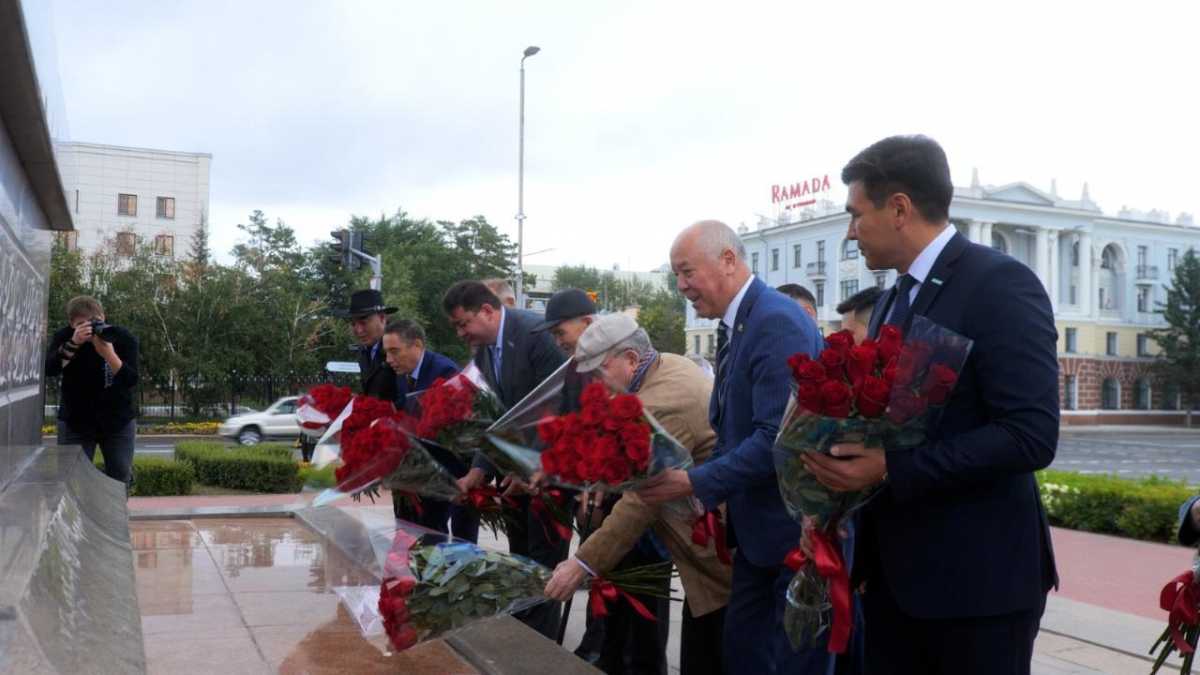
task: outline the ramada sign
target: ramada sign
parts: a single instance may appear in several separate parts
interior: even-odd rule
[[[771,190],[772,198],[772,204],[784,203],[783,209],[799,208],[815,204],[817,194],[830,192],[831,186],[829,177],[827,173],[824,177],[814,177],[808,180],[788,185],[773,185]]]

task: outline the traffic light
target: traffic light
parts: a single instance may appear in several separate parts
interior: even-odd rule
[[[360,231],[350,232],[350,246],[353,250],[358,251],[366,255],[370,255],[366,248],[366,234]],[[355,255],[351,255],[350,269],[355,271],[361,268],[363,264],[362,257]]]
[[[331,236],[336,240],[331,246],[334,254],[329,257],[331,262],[342,266],[348,269],[356,269],[353,264],[357,261],[357,257],[352,254],[352,240],[351,233],[347,230],[343,229],[331,232]]]

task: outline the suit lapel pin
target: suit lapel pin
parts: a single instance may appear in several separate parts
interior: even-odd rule
[[[740,333],[744,332],[745,326],[744,322],[740,324],[739,323],[736,330]]]
[[[931,283],[932,283],[939,286],[943,284],[942,280],[938,278],[931,278]]]

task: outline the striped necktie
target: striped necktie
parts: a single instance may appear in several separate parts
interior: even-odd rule
[[[716,360],[716,372],[714,385],[718,393],[720,403],[723,403],[723,394],[721,386],[724,379],[727,365],[727,359],[729,348],[729,327],[722,320],[718,325],[717,347]]]

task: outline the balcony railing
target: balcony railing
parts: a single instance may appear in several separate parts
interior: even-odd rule
[[[1136,269],[1137,279],[1140,280],[1157,280],[1159,276],[1158,266],[1139,265]]]
[[[810,276],[826,276],[826,263],[823,261],[814,262],[808,263],[807,268],[807,274]]]

